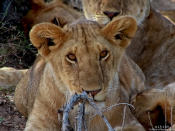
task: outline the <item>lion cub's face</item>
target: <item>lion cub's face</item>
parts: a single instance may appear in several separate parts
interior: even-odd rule
[[[129,45],[131,37],[135,34],[136,30],[136,23],[134,19],[130,17],[120,17],[102,28],[97,23],[89,21],[81,20],[74,23],[68,25],[62,29],[55,25],[47,23],[39,24],[33,27],[30,33],[30,38],[34,46],[37,47],[40,53],[46,60],[50,64],[52,69],[56,75],[57,79],[62,81],[71,93],[80,93],[85,90],[87,93],[91,94],[96,101],[104,101],[110,83],[118,69],[122,56],[126,47]]]
[[[90,20],[96,21],[101,24],[105,24],[112,20],[114,17],[124,15],[129,15],[133,17],[137,20],[138,25],[139,24],[144,20],[146,16],[148,16],[150,8],[149,0],[83,0],[82,2],[85,15],[86,18]]]

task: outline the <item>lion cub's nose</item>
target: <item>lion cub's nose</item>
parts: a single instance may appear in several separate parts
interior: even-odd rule
[[[87,94],[91,94],[93,97],[101,91],[101,89],[97,89],[99,90],[92,91],[88,91],[84,90]]]
[[[120,14],[120,12],[114,12],[104,11],[103,13],[108,16],[111,21],[115,16],[116,16]]]

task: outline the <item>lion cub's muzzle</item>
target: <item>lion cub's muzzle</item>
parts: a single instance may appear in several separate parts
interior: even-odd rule
[[[85,91],[88,95],[92,96],[95,101],[104,101],[102,99],[98,99],[99,96],[102,89],[98,89],[96,90],[90,90],[92,91],[82,90]]]
[[[92,95],[93,97],[101,91],[101,89],[97,89],[99,90],[89,91],[84,90],[86,93]]]

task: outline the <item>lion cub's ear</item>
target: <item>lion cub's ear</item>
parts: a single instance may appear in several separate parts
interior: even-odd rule
[[[65,34],[61,28],[53,24],[49,23],[40,23],[42,24],[38,24],[34,26],[33,27],[30,32],[29,34],[30,38],[31,41],[34,46],[38,49],[39,53],[43,56],[47,56],[51,51],[53,49],[60,46],[64,41],[65,39]]]
[[[110,39],[121,40],[120,44],[119,44],[120,46],[125,48],[129,45],[131,38],[133,38],[135,34],[137,29],[137,25],[136,21],[133,17],[127,16],[119,16],[121,17],[116,17],[114,20],[109,23],[102,29],[102,34],[103,32],[104,36]]]

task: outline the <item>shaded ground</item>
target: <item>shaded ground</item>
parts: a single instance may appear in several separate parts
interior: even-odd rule
[[[16,109],[16,106],[15,108],[13,98],[14,92],[15,91],[11,89],[10,91],[8,90],[0,90],[0,131],[23,131],[25,126],[26,120]]]

